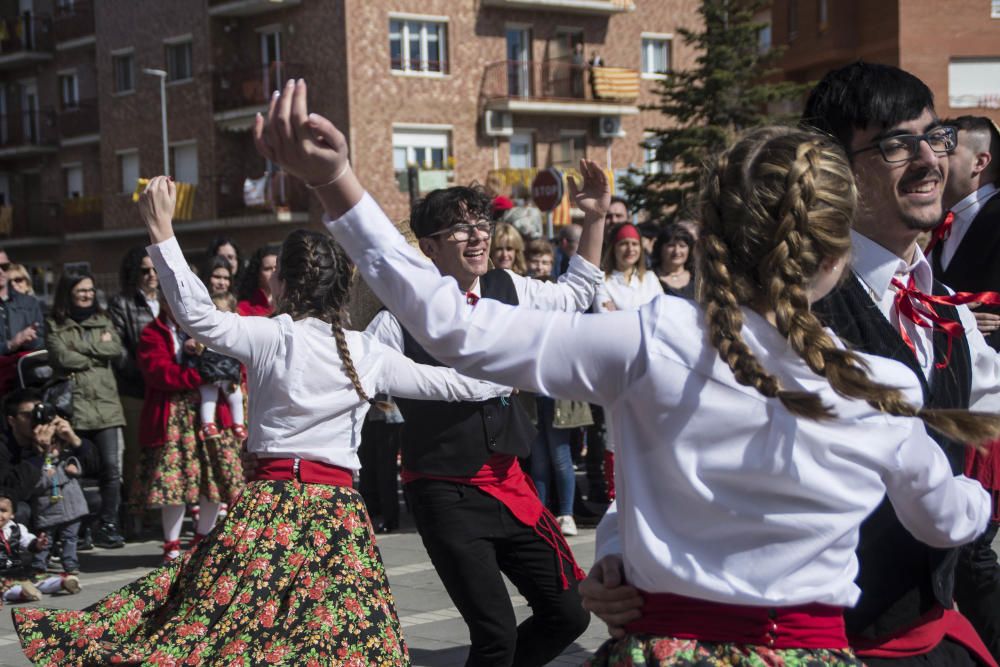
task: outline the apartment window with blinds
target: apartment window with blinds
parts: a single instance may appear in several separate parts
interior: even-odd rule
[[[84,192],[83,181],[83,170],[81,165],[65,165],[63,169],[65,196],[68,199],[78,198],[83,196]]]
[[[76,109],[79,105],[79,100],[78,79],[76,74],[68,72],[58,75],[60,94],[61,109]]]
[[[169,43],[165,45],[167,80],[171,82],[189,80],[193,77],[192,54],[192,44],[190,40],[181,42]]]
[[[444,21],[415,20],[395,18],[390,20],[389,30],[390,36],[390,58],[392,70],[403,72],[416,72],[447,73],[447,46],[446,41],[447,25]]]
[[[664,36],[656,36],[648,35],[642,37],[642,75],[647,76],[661,76],[668,72],[670,68],[671,38]]]

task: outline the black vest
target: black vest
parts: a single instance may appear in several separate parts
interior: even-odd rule
[[[12,526],[10,536],[6,539],[4,543],[0,543],[0,573],[5,573],[22,568],[20,549],[21,534],[19,525],[11,519]]]
[[[854,608],[845,610],[848,634],[877,639],[911,624],[936,603],[951,609],[958,549],[934,549],[917,540],[901,524],[888,500],[884,500],[862,525],[858,550],[860,569],[856,582],[862,595]],[[954,341],[950,361],[945,369],[934,369],[928,384],[915,356],[855,276],[850,276],[841,287],[814,305],[813,311],[850,346],[860,351],[902,362],[920,379],[926,408],[968,408],[971,384],[971,356],[965,336]],[[966,447],[933,431],[928,431],[948,456],[953,472],[962,473]],[[933,338],[935,362],[944,361],[948,340],[943,333],[935,332]],[[956,308],[948,306],[934,306],[942,317],[958,320]],[[947,294],[946,288],[935,280],[933,294]]]
[[[497,398],[481,402],[453,402],[416,400],[396,398],[396,402],[405,420],[402,441],[403,466],[410,471],[440,476],[467,477],[478,471],[494,453],[502,453],[523,457],[529,455],[530,445],[536,433],[519,401]],[[480,278],[481,296],[516,306],[518,299],[513,281],[504,270],[494,269]],[[404,355],[418,363],[435,366],[443,365],[427,353],[404,328]]]

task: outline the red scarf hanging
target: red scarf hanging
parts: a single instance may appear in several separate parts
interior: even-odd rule
[[[953,212],[948,211],[945,216],[941,224],[932,231],[932,235],[927,245],[924,249],[924,254],[929,255],[933,248],[939,243],[947,240],[951,233],[955,217]]]

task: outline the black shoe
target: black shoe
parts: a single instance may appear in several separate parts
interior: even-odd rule
[[[93,545],[107,549],[115,549],[124,547],[125,541],[118,531],[117,527],[112,523],[103,523],[93,528]]]
[[[77,550],[78,552],[91,551],[95,548],[92,540],[90,528],[81,529],[78,541]]]

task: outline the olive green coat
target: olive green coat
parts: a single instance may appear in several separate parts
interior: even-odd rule
[[[72,376],[74,382],[73,399],[73,428],[79,430],[96,430],[124,425],[125,421],[112,365],[120,356],[122,349],[121,341],[110,319],[105,314],[95,314],[80,324],[69,318],[62,325],[49,318],[46,345],[51,365],[58,372]],[[104,332],[110,333],[112,339],[103,343],[100,339]]]

